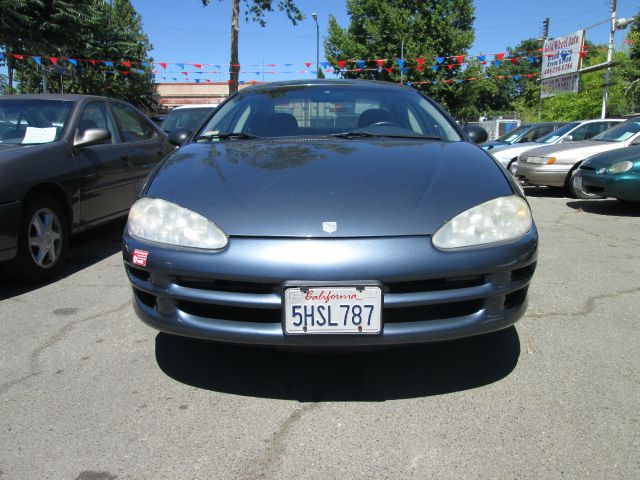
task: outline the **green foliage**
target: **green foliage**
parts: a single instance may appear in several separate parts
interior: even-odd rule
[[[365,59],[391,59],[395,62],[401,55],[401,46],[404,42],[404,58],[408,59],[405,66],[410,67],[404,77],[404,82],[430,82],[415,87],[426,91],[447,107],[455,116],[468,116],[473,103],[468,100],[473,94],[473,88],[468,88],[471,84],[457,84],[439,85],[437,89],[430,83],[434,80],[448,80],[456,77],[456,71],[441,67],[436,73],[427,64],[422,72],[418,71],[414,58],[425,58],[433,62],[435,52],[444,56],[463,55],[472,44],[474,37],[473,31],[474,9],[472,0],[347,0],[347,8],[351,24],[344,30],[332,15],[329,21],[329,34],[325,44],[326,58],[335,65],[340,60]],[[363,78],[399,82],[401,74],[389,61],[386,66],[393,66],[394,72],[372,70],[368,71],[340,73],[346,78]],[[446,63],[456,63],[456,59],[448,59]]]
[[[245,9],[244,10],[245,20],[248,22],[250,18],[261,25],[262,27],[266,26],[266,21],[265,16],[266,12],[272,12],[275,2],[272,0],[244,0]],[[278,10],[286,13],[287,16],[295,26],[298,21],[302,21],[305,17],[295,4],[293,0],[277,0],[277,6]],[[211,2],[211,0],[201,0],[203,6],[208,6]],[[240,0],[232,0],[236,1]]]
[[[8,84],[8,79],[6,75],[2,74],[0,74],[0,95],[4,94]]]
[[[15,37],[2,38],[3,45],[9,52],[40,56],[82,59],[106,59],[116,61],[131,61],[133,68],[144,72],[134,73],[123,67],[108,67],[100,63],[93,65],[87,62],[82,62],[76,67],[64,61],[53,66],[48,60],[42,59],[43,67],[27,57],[21,61],[13,61],[11,66],[16,69],[20,93],[30,93],[42,91],[42,70],[46,67],[49,91],[57,92],[105,95],[123,99],[142,108],[153,109],[157,95],[151,75],[151,67],[144,69],[135,62],[148,61],[148,52],[152,47],[142,28],[141,18],[128,0],[115,0],[112,9],[102,0],[21,0],[12,4],[20,6],[10,15],[4,12],[0,15],[0,24],[6,25],[16,17],[19,27]]]
[[[629,65],[625,72],[625,79],[628,83],[625,89],[625,96],[630,105],[631,110],[635,113],[640,112],[640,11],[635,16],[636,20],[633,24],[627,38],[630,43],[629,52]]]

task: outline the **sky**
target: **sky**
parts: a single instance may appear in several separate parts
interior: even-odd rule
[[[252,21],[246,22],[242,14],[239,27],[239,55],[242,71],[249,72],[240,75],[241,81],[264,81],[313,77],[314,66],[306,67],[305,62],[315,63],[316,51],[316,26],[311,14],[317,12],[320,41],[320,62],[324,61],[322,43],[327,34],[329,16],[334,15],[341,26],[346,27],[349,22],[345,0],[296,0],[296,4],[307,17],[296,26],[292,25],[285,14],[277,11],[267,14],[267,25],[264,29]],[[541,36],[543,20],[550,17],[550,36],[559,37],[586,28],[586,39],[597,44],[607,44],[609,35],[610,0],[540,0],[534,1],[512,0],[508,2],[504,0],[475,0],[475,42],[467,54],[497,53],[504,52],[524,39]],[[202,7],[200,0],[132,0],[132,4],[142,16],[144,29],[154,47],[151,53],[155,62],[215,65],[229,63],[231,6],[231,0],[211,0],[209,7]],[[187,65],[183,69],[175,65],[168,65],[166,70],[159,68],[157,82],[203,78],[225,81],[229,76],[214,74],[195,75],[196,69]],[[633,17],[640,9],[640,0],[617,0],[617,17]],[[616,48],[622,48],[627,30],[616,31]],[[204,66],[203,71],[218,70]],[[307,69],[310,73],[298,73]],[[181,71],[190,72],[187,77]],[[401,53],[398,45],[398,59]]]

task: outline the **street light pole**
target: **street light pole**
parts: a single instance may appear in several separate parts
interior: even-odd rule
[[[614,41],[614,36],[616,28],[616,0],[611,0],[611,23],[609,40],[607,60],[608,67],[605,74],[604,90],[601,113],[601,117],[602,119],[606,118],[609,89],[610,76],[611,72],[611,64],[613,55]]]
[[[316,78],[320,78],[319,52],[319,27],[317,19],[317,15],[314,11],[314,13],[312,13],[312,17],[314,20],[316,24]]]
[[[401,60],[404,60],[404,37],[401,42]],[[403,82],[403,73],[402,69],[404,65],[404,62],[403,64],[400,68],[400,83],[402,86]]]

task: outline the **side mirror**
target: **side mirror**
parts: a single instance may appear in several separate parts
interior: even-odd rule
[[[169,132],[168,139],[171,144],[179,148],[187,139],[191,135],[191,131],[187,129],[179,128]]]
[[[479,126],[475,125],[464,125],[463,129],[471,141],[477,144],[482,143],[486,141],[488,137],[487,131],[483,128]]]
[[[573,136],[571,135],[566,135],[562,141],[562,143],[568,142],[572,142],[573,140]]]
[[[103,143],[111,139],[111,133],[108,129],[104,128],[90,128],[82,131],[78,131],[74,140],[74,146],[79,148],[98,144]]]

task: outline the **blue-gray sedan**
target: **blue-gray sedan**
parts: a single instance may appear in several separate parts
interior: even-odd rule
[[[375,82],[315,80],[266,84],[248,88],[226,100],[203,127],[154,171],[130,212],[124,238],[123,260],[133,289],[134,308],[142,320],[163,332],[224,342],[299,347],[394,345],[446,340],[490,332],[510,326],[525,313],[528,287],[535,269],[538,237],[529,206],[516,182],[489,154],[470,142],[468,137],[436,103],[412,88]]]

